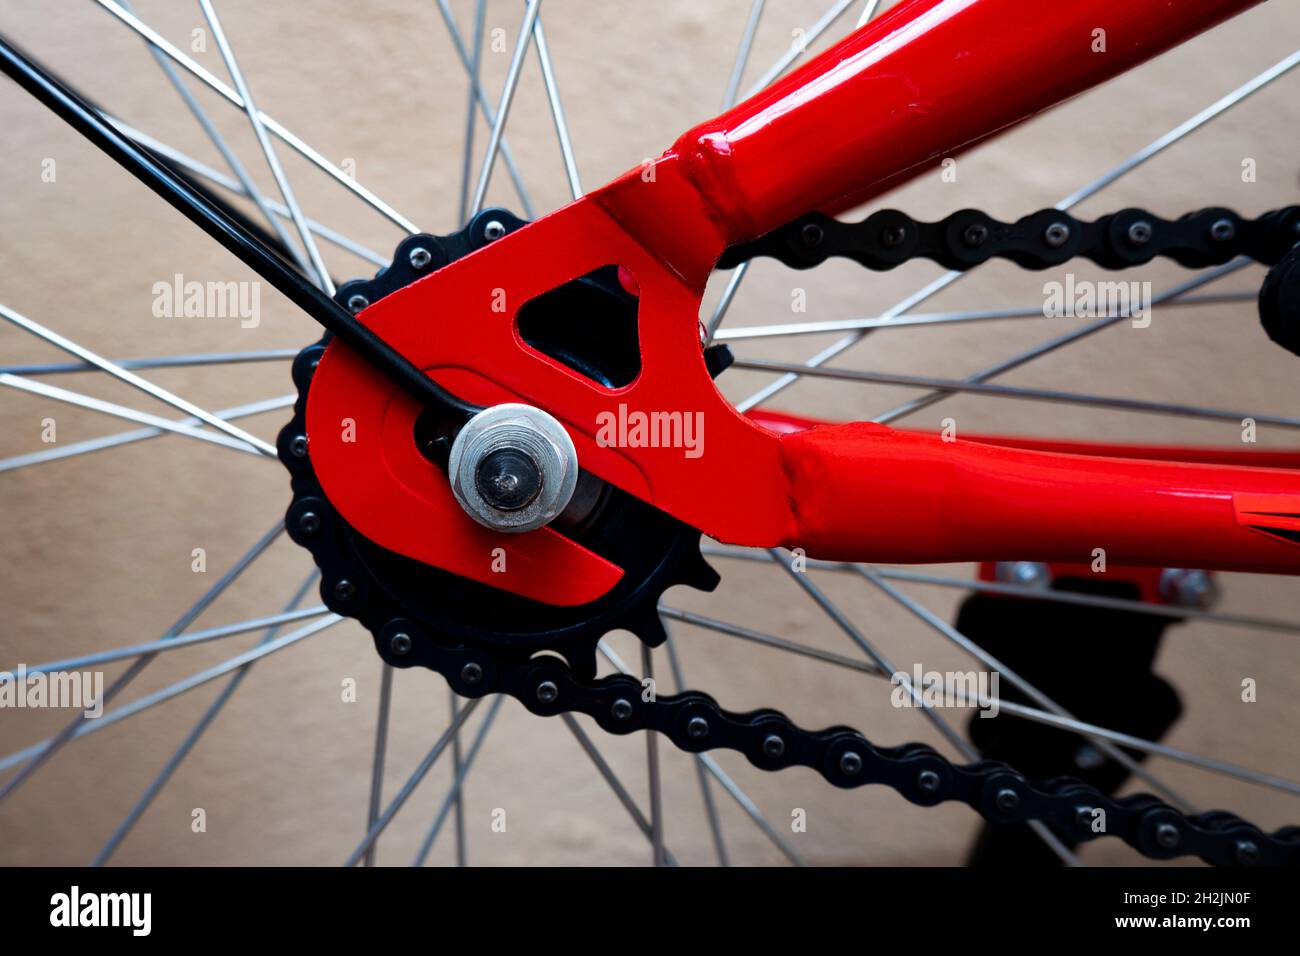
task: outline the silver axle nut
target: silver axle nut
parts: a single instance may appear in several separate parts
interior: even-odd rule
[[[506,403],[482,409],[458,432],[450,451],[448,469],[452,490],[461,507],[479,524],[501,532],[526,532],[545,526],[565,509],[574,493],[579,471],[575,447],[567,432],[554,417],[536,407],[515,403]]]

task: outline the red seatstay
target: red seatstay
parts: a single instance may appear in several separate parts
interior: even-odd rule
[[[1283,535],[1257,530],[1255,502],[1266,494],[1282,512],[1300,514],[1300,477],[1286,470],[1073,455],[933,437],[856,423],[781,435],[736,412],[716,389],[705,368],[698,338],[699,304],[708,275],[725,246],[761,234],[810,209],[834,211],[870,198],[938,160],[1098,83],[1257,2],[1253,0],[1053,0],[912,0],[855,33],[784,80],[727,113],[684,134],[661,158],[371,306],[360,318],[440,382],[476,402],[522,401],[550,411],[572,435],[583,468],[720,540],[745,545],[802,547],[813,556],[893,562],[1014,559],[1076,561],[1102,546],[1116,563],[1300,571],[1300,551]],[[459,511],[442,472],[419,455],[413,443],[414,403],[337,342],[326,350],[309,393],[307,421],[313,461],[326,492],[350,522],[383,546],[473,579],[552,604],[583,604],[609,591],[622,570],[550,530],[512,536],[486,531]],[[519,305],[565,282],[612,262],[630,270],[638,282],[642,374],[626,388],[606,389],[525,345],[514,326]],[[703,413],[703,453],[696,458],[672,447],[603,447],[596,439],[601,413],[617,412]],[[354,419],[357,441],[343,442],[338,422]],[[1106,53],[1092,52],[1097,28],[1106,30]]]

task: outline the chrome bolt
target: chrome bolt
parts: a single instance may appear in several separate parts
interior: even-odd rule
[[[935,771],[927,769],[920,772],[917,776],[916,780],[918,789],[923,793],[928,794],[936,793],[939,789],[941,782],[939,774]]]
[[[1050,248],[1057,249],[1063,246],[1069,240],[1071,233],[1069,225],[1063,222],[1054,222],[1047,227],[1044,233],[1044,241]]]
[[[475,662],[469,662],[462,666],[460,673],[460,677],[463,683],[470,686],[474,686],[480,683],[484,677],[482,666]]]
[[[763,751],[766,756],[773,759],[781,757],[785,750],[785,744],[782,738],[775,734],[769,734],[763,741]]]
[[[422,270],[428,267],[433,258],[432,252],[423,246],[418,246],[410,250],[408,258],[410,265],[417,270]]]
[[[839,768],[842,773],[848,776],[854,776],[861,772],[863,765],[863,759],[856,751],[847,751],[841,755],[839,762]]]
[[[1178,846],[1181,840],[1181,834],[1177,827],[1170,823],[1162,823],[1157,826],[1154,834],[1156,843],[1161,847],[1165,849],[1172,849]]]
[[[687,724],[686,731],[689,738],[696,740],[700,740],[707,736],[709,732],[709,726],[707,721],[703,718],[697,716],[690,719]]]
[[[987,226],[981,223],[973,223],[966,228],[963,233],[963,241],[968,247],[975,248],[981,246],[989,239],[989,230]]]
[[[1232,240],[1236,236],[1235,224],[1230,220],[1225,218],[1215,221],[1210,228],[1210,235],[1213,240],[1220,243]]]
[[[367,308],[370,304],[369,300],[364,296],[358,293],[350,296],[347,301],[347,307],[353,314],[357,314]]]
[[[1147,221],[1140,220],[1131,224],[1127,232],[1127,237],[1130,243],[1136,246],[1144,245],[1152,239],[1153,233],[1153,226]]]
[[[1008,561],[995,564],[995,575],[998,581],[1028,587],[1047,587],[1050,583],[1050,573],[1046,564],[1027,561]]]
[[[333,586],[333,594],[339,601],[346,602],[351,600],[355,597],[356,591],[356,587],[354,583],[346,579],[341,579]]]
[[[631,718],[634,709],[632,703],[628,700],[624,698],[617,698],[611,706],[611,713],[614,718],[619,721],[625,721]]]
[[[544,704],[549,704],[554,702],[558,697],[558,687],[553,681],[543,681],[537,686],[536,693],[537,699]]]
[[[1235,848],[1235,856],[1238,863],[1248,866],[1257,864],[1260,860],[1261,855],[1259,847],[1253,840],[1242,839],[1237,841]]]
[[[308,438],[304,435],[299,435],[290,440],[289,447],[290,453],[297,458],[303,458],[307,456],[308,450]]]
[[[506,233],[506,228],[503,223],[497,220],[489,220],[484,227],[484,236],[487,241],[492,242],[502,238]]]
[[[314,512],[309,511],[303,513],[298,520],[298,528],[304,534],[309,535],[313,535],[320,529],[321,523],[320,517]]]
[[[994,802],[997,809],[1005,813],[1011,813],[1019,808],[1021,801],[1020,795],[1016,790],[1009,788],[1002,788],[996,793]]]
[[[409,635],[403,632],[398,632],[393,635],[390,642],[390,648],[393,654],[399,656],[403,656],[407,654],[411,651],[413,644],[412,640]]]
[[[1208,609],[1218,602],[1219,588],[1213,577],[1208,572],[1197,569],[1189,569],[1167,568],[1162,571],[1159,581],[1159,593],[1167,601],[1178,606]]]

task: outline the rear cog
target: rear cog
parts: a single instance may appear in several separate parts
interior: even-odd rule
[[[298,393],[293,419],[280,431],[279,456],[290,471],[293,499],[285,518],[291,539],[309,550],[322,573],[321,592],[325,604],[336,613],[359,620],[372,634],[381,657],[395,667],[433,666],[441,647],[467,647],[483,652],[485,666],[517,664],[543,652],[562,656],[578,680],[591,680],[596,674],[596,642],[609,631],[625,628],[653,647],[667,638],[656,608],[663,592],[677,583],[712,592],[720,578],[699,552],[700,532],[588,473],[582,473],[571,504],[549,527],[624,569],[624,575],[610,591],[595,601],[574,607],[543,604],[436,568],[382,547],[353,528],[329,501],[312,466],[306,440],[306,402],[315,368],[329,341],[329,335],[299,352],[292,370]],[[571,282],[562,295],[551,298],[555,312],[530,318],[529,345],[597,380],[612,383],[626,377],[629,357],[637,354],[636,302],[612,267]],[[398,246],[393,262],[370,280],[353,280],[340,286],[335,298],[354,313],[526,223],[502,209],[482,211],[466,228],[449,236],[411,235]],[[446,441],[419,422],[412,438],[426,457],[445,462]],[[714,375],[730,362],[725,348],[714,347],[707,358]],[[583,336],[583,325],[596,325],[600,335]]]

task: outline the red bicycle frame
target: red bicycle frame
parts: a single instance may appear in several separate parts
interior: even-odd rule
[[[862,203],[957,152],[1093,86],[1256,3],[1248,0],[910,0],[853,34],[779,83],[681,137],[661,158],[371,306],[361,319],[440,383],[474,402],[521,401],[546,409],[569,429],[584,469],[720,540],[745,545],[802,547],[810,556],[886,562],[943,562],[1004,559],[1080,562],[1101,547],[1112,563],[1296,573],[1300,568],[1300,476],[1291,470],[1226,464],[1224,457],[1170,462],[1157,453],[1120,458],[1101,446],[1046,450],[936,437],[867,424],[772,430],[737,412],[718,392],[704,366],[698,335],[699,304],[706,280],[725,246],[757,236],[811,209],[833,212]],[[411,437],[418,406],[357,356],[334,344],[324,356],[309,394],[308,423],[313,461],[329,497],[360,531],[386,547],[472,578],[550,603],[578,604],[605,594],[622,570],[549,529],[516,536],[488,532],[459,511],[440,472],[416,452]],[[520,304],[610,262],[626,267],[638,280],[642,373],[629,386],[609,390],[526,346],[514,323]],[[613,411],[702,413],[707,438],[699,458],[665,447],[615,447],[597,440],[598,422]],[[493,574],[484,556],[499,547],[509,552],[509,574]],[[344,416],[356,420],[355,442],[342,442],[337,424]]]

